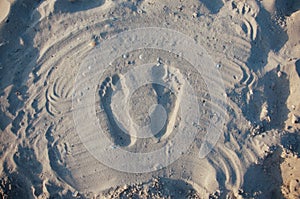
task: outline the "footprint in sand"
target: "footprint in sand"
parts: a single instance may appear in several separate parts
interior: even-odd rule
[[[115,75],[112,77],[107,77],[100,86],[99,94],[110,125],[110,135],[116,145],[125,146],[130,146],[135,144],[138,138],[154,138],[158,141],[169,137],[176,125],[180,102],[183,94],[182,89],[184,86],[184,80],[179,70],[173,67],[163,65],[147,64],[136,68],[135,68],[123,75]]]
[[[111,132],[110,137],[113,141],[115,145],[122,146],[127,146],[131,143],[129,135],[124,133],[119,127],[119,126],[114,119],[113,113],[111,107],[111,99],[113,90],[115,83],[119,80],[119,76],[117,75],[113,75],[115,76],[105,78],[100,87],[99,93],[101,101],[101,103],[103,106],[104,111],[105,111],[109,126],[109,131]]]
[[[183,87],[184,81],[182,75],[179,70],[173,67],[163,66],[165,65],[160,65],[153,68],[152,71],[152,78],[157,82],[161,80],[164,81],[167,86],[167,88],[159,84],[153,84],[153,88],[157,95],[157,102],[163,106],[168,114],[167,122],[164,129],[155,136],[160,139],[164,139],[169,136],[172,132],[175,126],[176,120],[178,114],[179,108],[183,93],[181,89]]]

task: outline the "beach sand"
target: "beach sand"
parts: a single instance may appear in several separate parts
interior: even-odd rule
[[[230,198],[300,198],[300,133],[300,3],[296,0],[287,1],[281,0],[194,0],[188,1],[172,0],[98,0],[53,0],[41,1],[19,0],[14,1],[0,0],[0,194],[1,198]]]

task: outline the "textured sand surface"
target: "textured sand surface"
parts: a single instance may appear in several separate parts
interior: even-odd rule
[[[6,18],[9,13],[11,4],[10,3],[9,1],[3,0],[4,1],[0,1],[0,6],[1,10],[0,17],[0,22],[3,22]]]
[[[39,1],[19,0],[12,2],[0,0],[0,173],[0,196],[11,198],[262,198],[300,198],[300,169],[299,165],[300,141],[300,1],[268,0],[257,1],[221,0],[193,0],[189,1],[173,0],[129,0],[72,1],[58,0]],[[126,40],[110,49],[106,41],[113,41],[114,36],[130,30],[145,27],[156,27],[173,30],[185,35],[174,39],[173,46],[183,49],[177,54],[164,49],[164,36],[145,38],[145,47],[126,53]],[[166,148],[161,153],[164,158],[161,164],[143,165],[144,161],[128,162],[125,156],[114,156],[120,149],[131,153],[154,153],[162,148]],[[186,37],[190,38],[210,56],[212,62],[200,61],[192,57],[194,50],[180,40]],[[106,57],[97,57],[95,53],[107,49],[107,56],[115,54],[119,55],[102,74],[94,66],[99,66],[106,61]],[[189,139],[192,130],[198,132],[186,151],[173,150],[185,143],[182,139],[175,139],[184,131]],[[221,133],[217,141],[207,143],[215,146],[201,157],[204,142],[213,130]],[[102,152],[107,161],[101,162],[97,153],[92,154],[91,150],[101,152],[105,139],[112,143],[106,151]],[[147,172],[130,172],[120,169],[127,165],[131,169],[136,167],[130,164],[142,165]],[[93,125],[102,127],[104,134],[95,133]],[[91,109],[95,120],[91,125],[87,111]],[[197,62],[206,69],[200,72],[194,68]],[[149,82],[131,92],[142,81]],[[85,93],[91,93],[94,99],[84,98]],[[144,36],[142,30],[133,40]],[[81,104],[79,97],[87,101]],[[195,63],[183,58],[190,57]],[[142,125],[144,134],[139,134]],[[150,70],[143,64],[150,64]],[[192,118],[198,111],[198,118]],[[219,77],[212,71],[218,71]],[[148,156],[155,160],[156,156]]]

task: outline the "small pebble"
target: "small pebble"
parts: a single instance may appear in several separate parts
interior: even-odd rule
[[[128,58],[129,55],[127,54],[123,54],[123,56],[121,56],[125,59]]]
[[[79,191],[74,191],[76,192],[73,192],[72,196],[75,197],[77,197],[79,193],[77,192]]]
[[[282,75],[282,72],[280,71],[279,72],[278,70],[277,75],[279,79]]]
[[[97,45],[96,41],[91,41],[89,44],[89,46],[94,47]]]
[[[20,45],[23,46],[24,46],[24,41],[20,36],[19,41]]]
[[[138,14],[142,14],[145,13],[142,9],[138,9],[137,12]]]
[[[101,97],[104,97],[106,93],[104,90],[101,90],[100,93]]]
[[[161,58],[159,56],[157,59],[157,62],[161,64],[162,62]]]
[[[221,68],[221,64],[218,63],[216,66],[217,68]]]

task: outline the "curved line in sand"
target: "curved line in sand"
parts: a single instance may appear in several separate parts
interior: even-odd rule
[[[224,96],[225,90],[221,75],[217,70],[212,59],[201,46],[197,45],[194,40],[183,34],[173,30],[155,27],[132,30],[121,33],[104,42],[89,55],[84,60],[75,82],[75,86],[73,98],[73,102],[75,126],[78,134],[85,146],[93,156],[105,165],[120,171],[132,173],[141,173],[154,171],[169,165],[181,156],[189,147],[195,138],[198,132],[196,126],[198,118],[198,105],[195,101],[193,93],[188,93],[184,100],[181,105],[187,106],[190,112],[183,117],[180,123],[181,131],[162,148],[158,150],[147,153],[134,153],[126,151],[121,148],[111,148],[112,143],[103,135],[100,125],[97,120],[95,109],[95,95],[99,78],[114,59],[121,56],[125,53],[138,49],[149,48],[164,50],[176,54],[186,60],[197,69],[203,78],[208,88],[212,103],[216,105],[212,110],[214,117],[210,122],[209,126],[199,153],[201,159],[205,157],[213,148],[221,134],[226,115],[226,99]],[[166,153],[165,147],[175,148],[172,153]],[[88,73],[89,79],[85,78]]]

